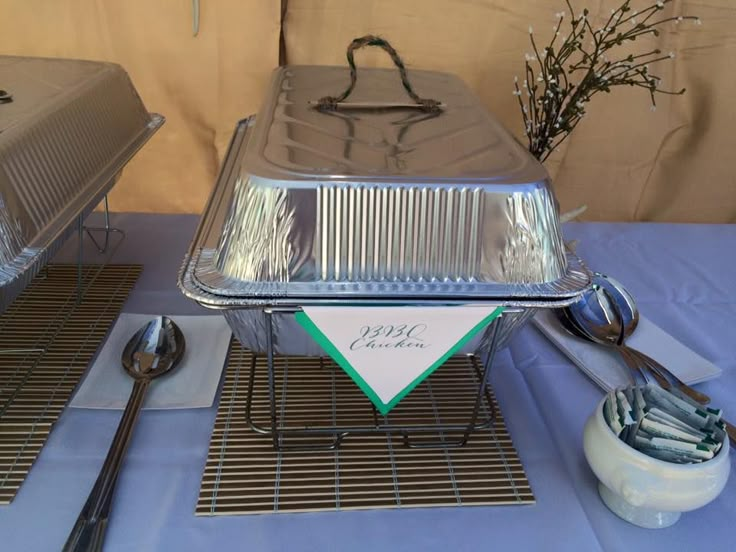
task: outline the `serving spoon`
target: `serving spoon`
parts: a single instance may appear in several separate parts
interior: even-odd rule
[[[626,328],[619,317],[612,312],[614,308],[610,295],[599,284],[594,284],[593,288],[588,292],[576,303],[567,308],[556,310],[558,318],[565,329],[573,335],[604,346],[613,348],[619,353],[627,366],[633,374],[637,373],[647,382],[648,378],[642,367],[640,359],[632,355],[632,351],[621,345],[624,341]],[[631,384],[636,384],[636,379],[630,375]]]
[[[173,370],[179,363],[185,351],[185,339],[179,327],[167,316],[159,316],[149,322],[134,334],[123,350],[121,361],[124,369],[134,380],[134,385],[114,438],[98,478],[63,548],[64,552],[99,551],[102,547],[115,485],[132,432],[143,404],[148,387],[152,380]]]
[[[646,381],[646,376],[640,365],[636,364],[634,356],[640,359],[663,388],[671,390],[672,386],[667,378],[660,372],[660,368],[673,378],[681,392],[700,404],[706,404],[711,401],[708,396],[693,389],[644,353],[627,347],[624,343],[625,337],[636,329],[639,317],[634,301],[622,285],[611,278],[595,273],[593,289],[585,294],[579,302],[558,311],[558,317],[566,330],[582,338],[604,345],[614,347],[619,351],[622,357],[632,371],[638,371]],[[730,439],[736,445],[736,426],[721,418]],[[620,304],[614,293],[609,292],[609,287],[615,284],[619,294],[628,299]],[[627,304],[633,307],[628,313],[632,323],[624,324],[628,317],[624,315]]]
[[[621,292],[621,287],[611,292],[612,280],[595,274],[592,289],[584,294],[579,301],[569,306],[565,311],[569,319],[573,321],[577,327],[579,336],[597,343],[613,347],[619,352],[629,368],[634,372],[639,372],[647,380],[641,366],[646,367],[662,388],[671,390],[673,386],[667,377],[672,378],[682,392],[700,404],[707,404],[711,401],[708,396],[695,390],[683,382],[658,362],[641,352],[626,345],[625,340],[636,329],[639,319],[638,309],[633,308],[633,300],[630,295]]]
[[[612,304],[601,306],[608,309],[606,315],[614,317],[618,314],[618,318],[623,326],[623,335],[620,346],[626,347],[632,354],[640,359],[650,370],[661,387],[669,390],[672,386],[669,380],[673,381],[675,387],[700,404],[710,404],[710,399],[707,395],[692,388],[654,359],[642,352],[626,346],[625,339],[634,333],[638,325],[640,317],[638,309],[632,296],[624,286],[614,279],[600,273],[594,273],[594,281],[607,292],[608,297],[612,300]]]

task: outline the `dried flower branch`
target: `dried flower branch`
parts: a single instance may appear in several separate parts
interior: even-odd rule
[[[609,93],[614,86],[626,85],[644,88],[649,91],[653,111],[656,107],[655,94],[683,95],[685,89],[674,91],[660,88],[661,78],[649,71],[649,64],[674,58],[674,53],[664,54],[658,49],[614,59],[611,54],[616,52],[618,47],[647,35],[659,36],[658,27],[669,23],[678,24],[684,20],[691,20],[700,25],[700,19],[693,16],[678,16],[664,17],[661,13],[671,0],[661,0],[639,11],[632,9],[630,0],[625,0],[619,8],[611,10],[610,16],[604,25],[595,30],[588,18],[589,12],[586,8],[577,16],[571,15],[569,22],[569,34],[561,39],[563,24],[567,19],[565,11],[556,14],[557,21],[549,46],[539,50],[531,26],[529,32],[533,53],[526,53],[525,74],[522,84],[516,76],[513,89],[522,113],[529,151],[543,162],[570,134],[585,114],[585,106],[596,93],[603,92]],[[574,14],[570,0],[565,0],[569,11]],[[534,65],[540,69],[535,73]]]

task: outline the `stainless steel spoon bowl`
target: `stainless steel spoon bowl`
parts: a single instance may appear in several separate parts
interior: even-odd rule
[[[572,321],[587,335],[593,337],[596,341],[605,342],[611,345],[618,345],[624,331],[621,318],[617,316],[609,293],[602,287],[594,281],[592,289],[585,293],[580,300],[569,306],[567,310]]]
[[[674,386],[691,398],[701,404],[707,404],[711,401],[708,396],[688,386],[658,362],[642,352],[627,346],[625,340],[638,326],[639,314],[631,295],[616,280],[595,272],[593,280],[593,289],[585,294],[581,300],[567,308],[568,317],[579,327],[582,336],[599,343],[615,347],[633,373],[640,373],[644,379],[648,380],[647,374],[651,374],[663,388],[670,390],[674,387],[670,380],[675,382]]]
[[[625,346],[625,341],[635,330],[639,322],[639,312],[634,299],[622,284],[610,277],[599,273],[594,273],[594,282],[606,290],[620,316],[624,326],[624,337],[621,344]],[[672,385],[669,380],[673,381],[675,387],[700,404],[710,404],[710,397],[694,389],[682,381],[675,375],[654,359],[640,351],[629,348],[634,354],[644,362],[651,371],[661,386],[669,389]]]
[[[620,355],[631,372],[630,380],[634,385],[637,381],[633,374],[638,374],[644,381],[648,381],[647,373],[643,370],[640,360],[626,347],[622,345],[625,338],[625,327],[610,295],[603,287],[594,282],[593,288],[582,297],[579,301],[567,308],[559,311],[558,316],[564,328],[574,335],[602,345],[614,348]]]
[[[159,316],[149,322],[135,333],[123,349],[121,362],[126,372],[137,381],[142,380],[148,382],[174,369],[185,352],[185,340],[180,328],[169,318],[165,316]]]
[[[619,310],[624,328],[625,337],[630,336],[635,330],[639,322],[639,312],[633,297],[624,286],[614,279],[601,273],[594,272],[594,282],[607,291],[611,299],[615,304]]]
[[[134,334],[123,350],[122,357],[122,364],[125,370],[134,380],[134,385],[126,407],[98,478],[63,548],[64,552],[97,551],[102,549],[110,508],[116,482],[133,429],[144,401],[148,386],[153,379],[169,372],[177,366],[184,355],[185,347],[185,339],[179,327],[169,317],[159,316],[149,322]]]

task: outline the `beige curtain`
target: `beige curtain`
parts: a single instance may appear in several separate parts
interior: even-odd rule
[[[128,0],[124,3],[99,0],[0,0],[0,51],[7,53],[104,59],[119,62],[128,70],[149,109],[163,113],[168,122],[128,167],[111,197],[113,209],[170,212],[198,212],[206,199],[236,120],[257,110],[272,70],[277,65],[281,3],[277,0],[201,0],[201,27],[199,37],[191,37],[191,0]],[[731,0],[698,1],[669,3],[666,13],[700,15],[704,25],[674,24],[654,42],[636,44],[675,52],[678,58],[655,68],[669,88],[688,88],[685,96],[659,96],[657,112],[651,112],[646,91],[624,88],[593,99],[586,119],[548,164],[563,210],[587,204],[586,220],[736,222],[736,161],[732,155],[736,74],[731,61],[736,43],[736,4]],[[566,8],[560,0],[289,0],[284,29],[289,64],[344,64],[344,49],[352,38],[373,32],[391,40],[410,67],[457,72],[511,131],[521,138],[521,118],[512,93],[513,77],[523,71],[524,52],[529,51],[527,28],[532,25],[541,44],[551,36],[555,12]],[[596,18],[604,18],[621,0],[591,0],[574,2],[579,10],[586,6]],[[358,63],[367,66],[390,66],[381,52],[359,52]],[[634,1],[634,5],[646,6],[650,0]]]

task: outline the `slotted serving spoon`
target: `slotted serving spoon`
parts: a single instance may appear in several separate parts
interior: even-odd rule
[[[124,412],[100,473],[94,486],[63,548],[63,552],[101,551],[116,482],[133,430],[144,401],[149,384],[154,379],[172,371],[179,363],[185,351],[185,339],[180,329],[172,320],[165,316],[159,316],[149,322],[134,334],[124,349],[122,356],[122,364],[125,370],[134,380],[134,385]]]

